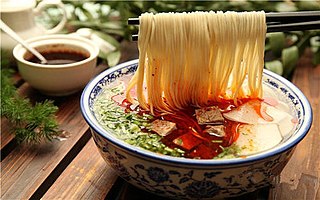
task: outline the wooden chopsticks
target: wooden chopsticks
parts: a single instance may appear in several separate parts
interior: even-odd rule
[[[266,13],[267,31],[268,33],[275,32],[301,31],[308,30],[320,29],[320,11],[302,11],[298,12],[274,12]],[[129,18],[128,21],[128,25],[139,25],[139,18]],[[137,41],[139,36],[135,34],[131,36],[133,41]]]

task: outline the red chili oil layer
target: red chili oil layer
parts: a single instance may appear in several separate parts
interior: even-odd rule
[[[224,122],[225,136],[221,137],[214,135],[210,134],[205,131],[207,125],[198,125],[195,115],[195,107],[189,107],[183,111],[179,111],[173,114],[164,115],[162,119],[176,123],[177,129],[173,131],[167,136],[163,137],[162,142],[166,145],[171,148],[177,148],[181,149],[185,151],[184,157],[188,158],[209,159],[213,158],[222,152],[224,147],[228,147],[236,141],[239,135],[238,130],[237,132],[238,127],[241,123],[232,121],[225,119]],[[209,106],[218,106],[222,112],[227,112],[236,106],[230,101],[225,101],[223,102],[214,102]],[[180,143],[176,141],[180,139]]]
[[[211,134],[210,134],[205,131],[207,125],[199,125],[196,119],[195,115],[195,111],[197,108],[191,106],[183,110],[179,111],[172,114],[161,115],[155,116],[155,119],[160,119],[176,123],[177,129],[173,130],[169,135],[162,137],[162,142],[166,145],[171,148],[177,148],[181,149],[185,152],[183,156],[187,158],[206,159],[212,159],[223,151],[223,148],[228,147],[234,143],[238,139],[239,135],[238,128],[242,123],[229,120],[225,118],[223,124],[225,132],[225,136],[221,137]],[[223,99],[218,102],[210,102],[208,106],[217,106],[222,113],[226,113],[247,102],[255,99],[248,98],[242,99],[237,102],[237,106],[235,105],[233,100],[225,100]],[[132,112],[131,103],[125,99],[119,106],[125,107],[125,112]],[[255,104],[254,109],[259,112],[261,104]],[[149,112],[142,110],[138,109],[140,114],[146,113],[150,114]],[[259,98],[258,101],[262,101]]]

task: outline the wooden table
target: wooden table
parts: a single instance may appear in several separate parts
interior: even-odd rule
[[[128,184],[116,175],[115,171],[106,164],[100,155],[92,139],[89,129],[80,112],[79,103],[81,92],[70,96],[57,98],[43,96],[20,79],[17,83],[21,94],[27,96],[34,101],[52,98],[59,107],[57,118],[60,129],[64,131],[64,137],[55,140],[51,143],[42,143],[38,145],[18,145],[11,133],[6,119],[1,118],[1,199],[80,199],[119,199],[123,200],[164,199],[140,190]],[[266,199],[289,200],[299,199],[312,200],[320,199],[320,137],[319,133],[320,111],[319,107],[320,95],[319,89],[320,81],[320,67],[312,67],[309,54],[308,53],[300,60],[292,81],[305,93],[313,107],[314,117],[312,128],[304,140],[298,145],[292,158],[281,174],[279,182],[272,189],[266,188],[242,197],[241,199]],[[125,51],[123,52],[122,61],[130,60],[138,57],[136,44],[123,43]]]

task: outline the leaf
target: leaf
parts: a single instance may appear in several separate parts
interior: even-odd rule
[[[320,47],[320,36],[313,36],[315,37],[311,37],[310,40],[310,45],[313,47]]]
[[[265,45],[265,51],[269,51],[271,48],[270,43],[268,41]]]
[[[172,195],[172,196],[176,196],[177,194],[178,193],[168,190],[165,192]]]
[[[94,18],[91,12],[84,8],[80,7],[81,10],[83,15],[86,17],[87,21],[93,21],[94,19]]]
[[[121,55],[120,51],[118,49],[117,51],[111,52],[106,55],[106,58],[109,66],[114,66],[119,63],[119,62]]]
[[[114,21],[107,21],[109,22],[105,22],[100,25],[102,27],[100,28],[109,29],[121,29],[119,30],[123,29],[123,27],[121,23],[122,22]]]
[[[144,169],[144,166],[141,164],[137,164],[136,163],[135,168]]]
[[[299,58],[299,51],[297,46],[293,46],[288,48],[283,49],[281,59],[282,59],[283,67],[284,68],[283,73],[284,77],[288,78],[295,67],[297,62]]]
[[[275,61],[265,62],[265,68],[280,75],[284,74],[283,73],[283,67],[282,63],[278,60],[273,60]]]
[[[124,30],[110,29],[105,29],[104,32],[111,34],[119,35],[120,36],[124,36],[125,35],[125,31]]]
[[[316,66],[320,64],[320,49],[319,47],[318,51],[313,54],[313,56],[312,63]]]
[[[268,42],[270,46],[271,51],[275,54],[273,55],[280,56],[281,54],[281,52],[285,45],[285,34],[282,32],[278,32],[274,33],[271,33],[267,34]]]
[[[299,51],[299,55],[302,55],[303,54],[306,47],[310,46],[310,38],[312,34],[311,32],[305,32],[305,34],[301,37],[299,41],[296,45]]]
[[[184,183],[190,180],[190,178],[188,177],[184,177],[180,179],[179,184]]]
[[[89,21],[85,21],[73,20],[69,20],[68,23],[69,26],[76,27],[86,27],[90,28],[88,27],[93,27],[93,24]]]
[[[287,37],[289,41],[287,42],[291,44],[289,45],[293,45],[294,44],[299,40],[298,35],[294,34],[291,34],[287,36]]]
[[[93,31],[94,35],[95,34],[102,39],[106,41],[115,47],[118,48],[120,47],[120,43],[113,37],[108,34],[104,33],[100,31]]]
[[[316,10],[320,10],[320,2],[315,0],[314,1],[308,0],[309,1],[305,0],[303,1],[298,1],[298,3],[297,4],[299,9],[302,10],[309,10],[313,11]]]
[[[281,2],[277,3],[275,7],[276,11],[281,12],[288,12],[297,11],[297,8],[294,3],[287,1],[289,2]]]
[[[149,183],[149,182],[143,175],[140,180],[145,183]]]
[[[194,176],[193,175],[193,170],[191,170],[186,174],[184,174],[190,177]]]
[[[176,175],[180,176],[180,172],[172,170],[170,170],[169,173],[170,174]]]
[[[182,190],[177,186],[172,184],[168,186],[176,190]]]
[[[204,175],[205,177],[210,178],[214,177],[219,174],[221,174],[221,172],[206,172]]]
[[[116,151],[115,152],[115,156],[116,154],[117,158],[121,160],[122,159],[126,159],[126,157],[125,156],[121,154]]]

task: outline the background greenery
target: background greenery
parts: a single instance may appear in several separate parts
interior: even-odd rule
[[[127,25],[127,19],[131,17],[138,17],[141,13],[148,12],[174,12],[204,10],[220,10],[225,11],[229,10],[238,11],[264,10],[266,12],[276,12],[293,11],[320,10],[320,1],[305,0],[295,1],[288,0],[280,1],[264,1],[242,0],[216,1],[90,1],[81,0],[77,1],[63,1],[67,8],[68,12],[68,22],[65,32],[72,32],[79,28],[91,28],[102,38],[115,46],[115,50],[107,52],[101,52],[100,57],[105,60],[112,66],[118,63],[120,56],[120,47],[119,43],[123,40],[130,40],[130,34],[138,32],[137,27]],[[266,58],[265,67],[289,79],[290,79],[299,58],[303,53],[306,47],[312,47],[313,55],[313,61],[314,65],[320,64],[320,33],[318,29],[317,31],[307,31],[303,32],[299,31],[284,33],[268,33],[266,43]],[[58,22],[51,19],[60,19],[57,15],[62,14],[54,10],[48,10],[46,17],[42,17],[43,22],[50,26]]]

